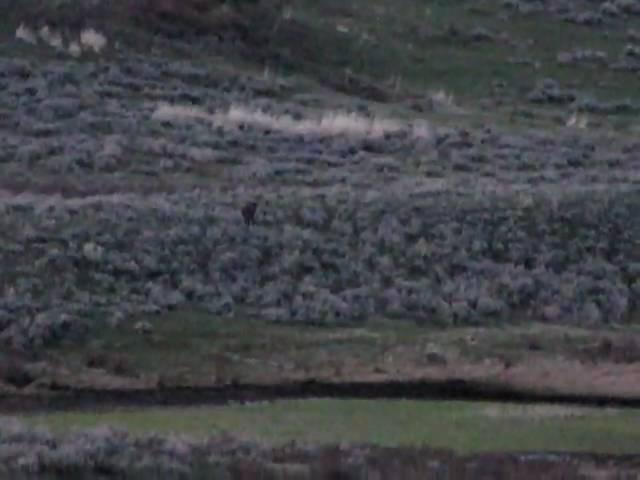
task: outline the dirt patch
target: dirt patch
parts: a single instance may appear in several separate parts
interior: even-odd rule
[[[185,313],[164,319],[147,318],[152,331],[144,336],[127,327],[106,331],[88,344],[64,345],[45,351],[38,360],[50,368],[37,370],[37,381],[23,392],[33,395],[67,394],[73,398],[77,392],[110,390],[135,391],[170,399],[188,392],[213,392],[212,401],[243,400],[246,392],[257,392],[258,399],[277,398],[283,387],[285,396],[334,395],[347,397],[353,394],[376,397],[408,395],[413,398],[506,398],[514,392],[524,398],[557,397],[589,403],[633,402],[640,397],[640,362],[617,363],[606,357],[586,358],[582,351],[600,343],[603,336],[597,332],[579,329],[527,327],[523,329],[478,329],[474,328],[431,330],[405,324],[350,328],[319,328],[272,325],[267,328],[247,320],[230,322]],[[422,384],[414,395],[404,388]],[[606,336],[619,343],[624,337],[610,334]]]
[[[584,360],[593,362],[606,361],[618,364],[628,364],[640,361],[640,343],[636,337],[626,335],[618,338],[604,337],[593,344],[585,346],[580,353],[584,356]]]

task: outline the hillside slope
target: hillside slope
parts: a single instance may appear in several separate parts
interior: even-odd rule
[[[125,3],[60,2],[34,12],[21,3],[2,23],[6,41],[0,48],[0,162],[1,240],[0,338],[13,347],[29,350],[62,338],[79,338],[100,324],[131,325],[139,315],[196,306],[216,317],[252,317],[270,321],[347,325],[377,317],[411,319],[426,325],[480,325],[529,319],[588,325],[632,322],[640,296],[637,142],[636,138],[638,11],[634,2],[418,2],[301,0],[276,7],[193,2],[191,11],[170,1],[132,7]],[[258,200],[257,224],[248,229],[239,213],[243,204]]]

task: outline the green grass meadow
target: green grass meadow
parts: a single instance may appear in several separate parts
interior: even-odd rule
[[[103,412],[71,412],[28,415],[21,418],[33,425],[44,426],[57,433],[106,425],[123,428],[134,434],[179,434],[200,438],[225,432],[244,438],[257,440],[276,445],[294,440],[315,443],[363,442],[384,446],[427,446],[453,449],[460,453],[475,453],[493,451],[558,451],[575,452],[584,451],[617,454],[640,453],[640,412],[633,410],[600,409],[552,405],[521,405],[465,402],[337,400],[316,399],[215,407],[126,409]]]

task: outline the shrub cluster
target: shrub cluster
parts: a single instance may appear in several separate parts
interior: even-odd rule
[[[325,323],[364,321],[373,315],[393,316],[443,324],[480,324],[532,315],[549,321],[588,324],[623,321],[635,310],[640,299],[640,258],[635,244],[640,228],[635,212],[640,206],[638,191],[601,195],[578,194],[557,204],[541,199],[523,207],[498,198],[469,202],[447,196],[417,200],[387,196],[363,205],[341,195],[299,199],[276,197],[259,209],[257,225],[247,228],[236,205],[220,203],[217,196],[200,193],[158,196],[148,203],[97,201],[79,206],[62,201],[43,210],[31,204],[5,206],[0,215],[3,230],[13,232],[1,254],[6,286],[0,301],[0,311],[5,319],[1,338],[19,347],[35,347],[64,336],[84,333],[90,318],[116,316],[123,319],[139,311],[158,312],[195,304],[217,315],[232,315],[239,307],[271,320]]]

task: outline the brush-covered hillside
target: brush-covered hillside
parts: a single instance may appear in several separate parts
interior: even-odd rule
[[[640,2],[634,0],[588,1],[499,1],[335,0],[245,1],[101,0],[2,1],[0,67],[0,342],[27,352],[63,339],[86,339],[98,328],[132,329],[140,316],[192,308],[217,318],[252,318],[266,322],[353,325],[380,318],[430,325],[496,325],[532,320],[585,326],[633,322],[640,299],[640,216],[638,113],[640,106]],[[254,225],[246,226],[240,210],[249,202],[258,202]]]

